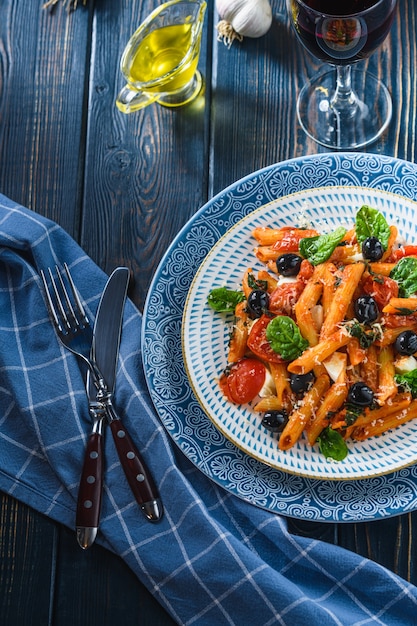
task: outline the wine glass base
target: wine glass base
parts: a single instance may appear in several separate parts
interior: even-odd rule
[[[331,69],[314,77],[303,87],[299,95],[297,103],[297,113],[300,124],[307,135],[316,142],[328,148],[339,150],[352,150],[361,148],[377,140],[386,129],[390,121],[392,113],[392,102],[391,97],[387,89],[379,79],[365,71],[352,69],[351,76],[353,92],[356,98],[353,106],[348,106],[336,109],[332,102],[336,87],[336,69]]]

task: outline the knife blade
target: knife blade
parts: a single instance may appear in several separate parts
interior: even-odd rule
[[[76,534],[79,545],[84,549],[89,548],[94,542],[98,532],[102,494],[104,467],[103,427],[107,412],[105,405],[97,399],[103,373],[99,371],[99,379],[94,381],[92,374],[88,370],[86,385],[90,413],[93,423],[92,431],[87,441],[82,471],[80,479],[76,515]],[[112,359],[117,361],[121,330],[121,323],[129,278],[129,270],[125,268],[117,268],[110,276],[103,291],[97,312],[93,333],[93,340],[90,354],[92,358],[94,351],[94,335],[99,319],[103,320],[100,324],[106,323],[108,330],[107,341],[104,348],[107,352],[108,362]]]
[[[114,299],[110,296],[103,300],[97,315],[94,330],[91,357],[96,364],[103,378],[102,386],[95,399],[106,408],[106,416],[108,421],[120,462],[131,490],[145,517],[152,522],[157,522],[162,518],[163,508],[160,497],[152,476],[143,458],[128,431],[117,414],[112,403],[115,386],[119,346],[122,326],[123,311],[119,310],[116,316]],[[127,273],[125,277],[127,291],[128,275],[128,269],[124,268]],[[93,388],[89,393],[93,394]]]

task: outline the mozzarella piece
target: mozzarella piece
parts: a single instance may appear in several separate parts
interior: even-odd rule
[[[331,379],[335,382],[337,381],[340,375],[346,371],[347,361],[347,355],[336,351],[329,357],[323,361],[323,365],[325,368]]]
[[[277,286],[279,286],[283,284],[294,283],[298,282],[297,281],[297,276],[291,276],[287,277],[280,275],[279,274],[277,281]]]
[[[394,362],[394,366],[397,373],[403,374],[411,371],[417,368],[417,359],[413,355],[409,356],[404,356],[400,357]]]
[[[265,370],[266,372],[264,384],[259,392],[259,396],[263,398],[265,397],[269,397],[275,395],[276,391],[274,380],[270,372],[266,367]]]

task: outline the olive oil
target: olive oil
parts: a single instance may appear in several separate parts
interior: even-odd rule
[[[191,80],[196,70],[199,55],[192,55],[184,64],[180,65],[193,45],[193,39],[192,24],[187,24],[172,25],[156,29],[148,34],[140,43],[131,63],[128,79],[130,83],[148,83],[147,91],[169,91],[181,88]],[[167,74],[171,74],[168,85],[165,79],[162,85],[156,85],[150,89],[149,82],[166,77]]]

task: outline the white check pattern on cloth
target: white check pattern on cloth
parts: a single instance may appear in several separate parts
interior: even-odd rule
[[[385,568],[343,549],[318,541],[290,535],[284,518],[244,502],[215,485],[184,457],[167,437],[148,396],[141,363],[141,315],[129,300],[125,309],[114,404],[151,469],[165,506],[164,520],[154,525],[144,519],[129,490],[110,435],[105,437],[105,481],[99,542],[120,556],[179,624],[205,626],[237,625],[331,626],[364,626],[369,624],[408,626],[417,620],[417,589]],[[0,489],[67,526],[74,529],[77,492],[86,440],[91,428],[82,370],[75,357],[60,345],[49,320],[39,275],[40,269],[67,261],[92,320],[107,277],[60,227],[0,195]]]

